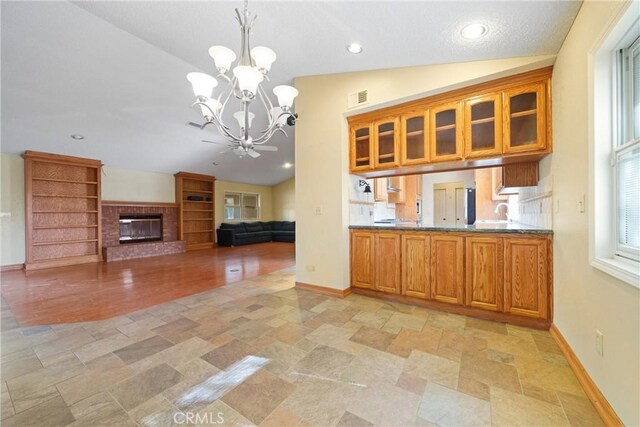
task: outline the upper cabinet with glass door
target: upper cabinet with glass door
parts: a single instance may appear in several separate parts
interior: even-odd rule
[[[545,83],[536,83],[503,92],[504,116],[504,128],[503,132],[504,138],[504,153],[515,153],[542,150],[546,149],[546,119],[545,96]]]
[[[430,157],[431,162],[438,162],[462,160],[463,156],[463,145],[462,102],[452,102],[430,108],[430,126],[431,130]]]
[[[428,161],[429,148],[428,143],[429,128],[428,124],[429,120],[429,115],[428,111],[422,110],[401,115],[401,134],[400,138],[401,164],[407,165],[424,163]]]
[[[494,156],[502,154],[502,125],[501,93],[487,95],[476,97],[466,100],[464,114],[465,128],[465,158]]]
[[[551,66],[460,89],[349,117],[351,162],[350,171],[365,177],[380,177],[499,166],[506,164],[536,162],[552,152],[551,125]]]
[[[374,167],[378,169],[395,167],[399,165],[399,140],[398,136],[399,128],[399,119],[395,117],[379,120],[374,122]]]
[[[372,124],[368,123],[352,125],[350,132],[350,147],[351,169],[353,171],[361,171],[370,170],[373,166]]]

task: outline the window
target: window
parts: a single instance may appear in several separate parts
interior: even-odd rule
[[[618,51],[616,57],[618,73],[617,84],[619,105],[617,110],[618,134],[613,151],[613,174],[617,189],[615,195],[617,234],[616,255],[638,261],[640,257],[640,36],[628,46]]]
[[[233,221],[248,220],[260,220],[260,195],[253,193],[225,192],[224,195],[224,219]]]
[[[635,287],[640,288],[640,64],[640,18],[637,13],[640,4],[640,0],[633,0],[622,5],[616,21],[593,46],[588,55],[589,72],[588,76],[590,89],[587,94],[589,103],[589,145],[591,164],[589,169],[590,177],[590,205],[592,214],[589,218],[589,258],[592,266]]]

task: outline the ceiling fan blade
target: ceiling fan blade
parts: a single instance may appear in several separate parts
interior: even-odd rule
[[[195,122],[190,121],[186,123],[186,126],[190,126],[195,127],[199,129],[202,129],[203,125]]]
[[[248,155],[252,157],[252,158],[256,158],[261,156],[260,153],[259,153],[252,149],[251,149],[247,151]]]
[[[252,147],[254,148],[252,149],[259,151],[269,151],[274,152],[278,151],[278,147],[276,146],[257,145],[256,145]]]
[[[234,154],[239,155],[237,156],[243,157],[245,154],[245,150],[239,147],[232,150]]]
[[[216,144],[229,146],[231,144],[225,143],[227,142],[222,142],[206,140],[201,140],[202,142]]]

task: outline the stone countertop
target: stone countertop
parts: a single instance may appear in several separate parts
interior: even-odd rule
[[[424,225],[414,221],[410,222],[382,223],[377,223],[366,225],[349,225],[350,229],[392,230],[421,231],[467,232],[480,233],[509,233],[532,234],[553,234],[553,230],[540,228],[540,227],[516,223],[477,223],[473,225],[449,226],[444,226]]]

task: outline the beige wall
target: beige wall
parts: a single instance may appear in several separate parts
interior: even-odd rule
[[[223,221],[224,213],[224,192],[227,191],[237,192],[256,193],[260,195],[260,221],[269,221],[273,220],[273,187],[269,186],[254,185],[217,180],[215,184],[215,203],[216,209],[215,216],[217,229]]]
[[[5,266],[25,263],[25,214],[24,191],[24,162],[21,156],[5,154],[0,154],[0,212],[5,213],[10,213],[10,217],[0,217],[0,265]]]
[[[297,78],[295,84],[300,93],[296,101],[296,112],[309,119],[299,121],[296,125],[296,244],[296,273],[298,281],[332,288],[343,289],[349,286],[348,246],[349,192],[351,185],[348,172],[347,115],[347,94],[367,88],[370,101],[369,109],[420,97],[548,65],[553,62],[553,56],[541,57],[528,57],[460,64],[450,64],[411,68]]]
[[[290,221],[295,221],[295,177],[274,186],[273,189],[273,220]]]
[[[554,154],[541,163],[542,178],[553,176],[553,197],[561,209],[553,215],[554,233],[554,296],[555,312],[554,321],[590,375],[626,425],[640,425],[640,291],[590,266],[588,253],[589,241],[588,213],[579,213],[578,202],[584,193],[589,199],[589,169],[588,130],[594,124],[589,121],[588,78],[590,64],[588,55],[625,4],[618,2],[599,2],[585,1],[577,18],[557,57],[553,75],[553,124]],[[597,354],[595,344],[595,329],[604,332],[604,357]],[[606,205],[600,205],[595,209],[609,209]]]
[[[173,174],[146,172],[116,168],[103,166],[102,185],[102,199],[107,200],[148,202],[166,202],[171,203],[175,202],[175,180]]]

